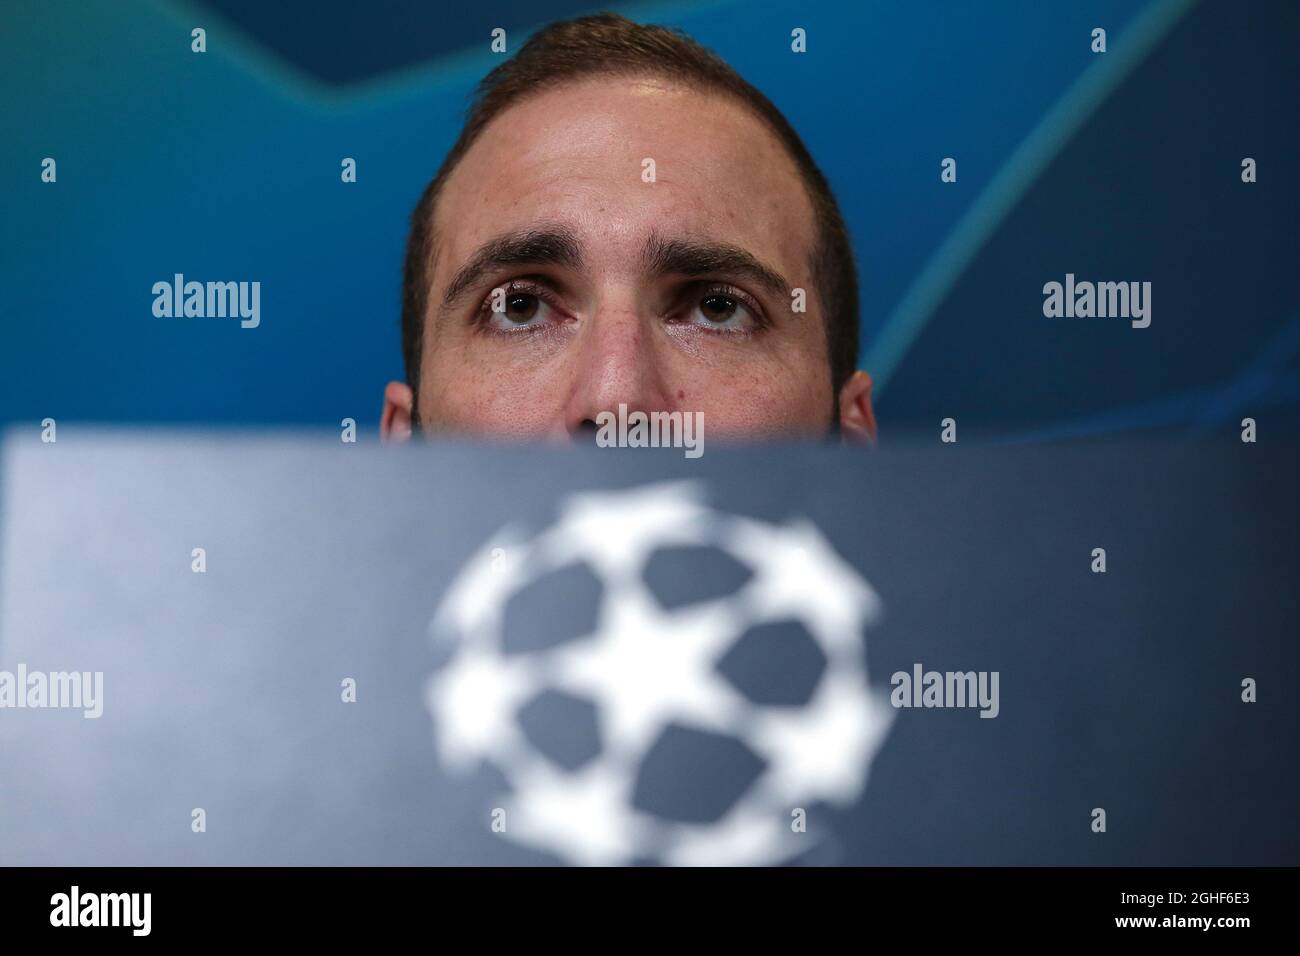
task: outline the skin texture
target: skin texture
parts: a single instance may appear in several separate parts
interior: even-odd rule
[[[736,100],[655,79],[605,76],[573,83],[525,98],[495,118],[451,174],[438,201],[432,287],[423,344],[418,415],[426,431],[563,441],[590,433],[590,425],[601,411],[702,411],[709,438],[809,437],[826,434],[836,399],[845,440],[874,440],[869,378],[860,371],[833,397],[822,312],[809,261],[815,238],[813,210],[793,161],[762,121]],[[528,233],[565,236],[566,261],[523,261],[489,265],[451,304],[443,301],[458,272],[491,240]],[[391,441],[410,437],[414,395],[400,381],[387,385],[381,431]],[[772,288],[741,267],[663,254],[663,250],[721,246],[741,250],[780,282]],[[793,312],[791,290],[807,289],[807,312]],[[645,158],[655,161],[656,182],[642,180]],[[531,249],[515,258],[535,260]]]

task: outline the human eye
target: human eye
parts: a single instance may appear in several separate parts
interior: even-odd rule
[[[707,331],[722,334],[751,334],[765,327],[766,323],[761,307],[748,294],[733,286],[722,284],[709,284],[693,289],[687,298],[678,320]]]
[[[549,300],[550,292],[534,283],[521,280],[515,280],[493,288],[481,304],[478,313],[478,321],[486,330],[503,334],[512,334],[546,328],[556,324],[560,317],[558,311]]]

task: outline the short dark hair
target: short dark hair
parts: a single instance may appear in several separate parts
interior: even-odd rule
[[[465,125],[434,179],[427,186],[413,212],[404,265],[402,315],[402,342],[407,381],[418,399],[424,325],[431,289],[430,267],[435,239],[434,213],[440,190],[452,171],[488,125],[500,113],[528,95],[591,76],[606,74],[658,76],[700,89],[728,94],[758,113],[784,145],[798,167],[813,208],[818,237],[810,263],[823,308],[833,391],[837,393],[856,367],[858,343],[858,298],[856,272],[848,231],[828,183],[792,126],[770,100],[716,55],[681,32],[664,27],[641,25],[621,16],[605,13],[551,24],[528,39],[515,56],[492,70],[479,84]]]

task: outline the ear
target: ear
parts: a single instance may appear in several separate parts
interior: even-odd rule
[[[872,380],[866,372],[858,370],[854,372],[841,389],[838,397],[842,438],[845,443],[875,445],[877,429],[871,401]]]
[[[412,412],[414,397],[411,388],[404,383],[390,380],[385,389],[383,410],[380,423],[381,439],[385,441],[404,442],[410,439],[412,434]]]

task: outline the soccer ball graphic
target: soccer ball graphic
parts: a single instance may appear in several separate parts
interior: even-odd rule
[[[844,807],[857,799],[893,716],[885,695],[868,687],[863,631],[879,617],[880,601],[867,583],[834,552],[814,524],[802,520],[776,525],[711,509],[699,482],[671,482],[624,490],[575,493],[561,503],[558,522],[531,539],[507,529],[485,544],[456,577],[432,620],[431,634],[447,655],[425,687],[439,759],[449,770],[466,772],[485,762],[500,772],[509,787],[500,797],[506,839],[577,864],[610,865],[652,861],[673,865],[744,865],[782,862],[810,849],[813,841],[795,822],[816,801]],[[570,606],[552,593],[550,608],[519,621],[513,603],[575,573],[589,584],[591,611],[563,639],[531,644],[527,636],[569,616]],[[549,753],[523,718],[548,704],[591,719],[593,744],[583,753]],[[723,593],[677,603],[656,592],[655,580],[673,581],[689,590],[725,563],[747,579]],[[795,657],[820,663],[800,696],[773,696],[751,677],[780,671]],[[690,738],[708,744],[696,773],[665,770],[667,749]],[[705,816],[657,811],[644,794],[682,791],[710,807]],[[706,771],[718,761],[743,768],[743,792],[719,796]],[[661,575],[674,554],[714,554],[709,573]],[[762,667],[737,676],[735,665],[757,641]]]

